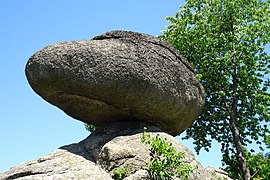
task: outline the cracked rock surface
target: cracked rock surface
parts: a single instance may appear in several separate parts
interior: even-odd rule
[[[139,33],[124,31],[112,31],[95,37],[90,40],[73,41],[58,43],[50,45],[35,53],[29,60],[26,67],[26,72],[27,78],[33,90],[48,102],[60,108],[67,114],[78,120],[98,126],[103,126],[109,123],[123,121],[141,121],[153,124],[171,135],[178,135],[191,125],[201,112],[204,104],[204,90],[197,79],[191,66],[184,58],[179,55],[175,49],[165,42],[155,37],[148,35]]]
[[[126,122],[122,123],[115,123],[98,129],[92,134],[89,137],[78,143],[64,146],[43,157],[18,165],[5,172],[0,175],[1,180],[56,180],[70,179],[87,180],[113,180],[113,169],[117,167],[124,167],[128,170],[124,180],[150,180],[147,170],[146,165],[150,158],[150,154],[149,147],[141,142],[141,138],[143,127],[148,127],[148,131],[151,135],[155,135],[159,134],[164,137],[173,144],[177,151],[185,152],[185,157],[183,161],[198,167],[192,173],[189,179],[192,180],[199,180],[222,179],[229,179],[223,171],[212,168],[204,168],[195,158],[191,151],[178,142],[175,138],[170,135],[163,132],[159,128],[142,123],[132,122]]]

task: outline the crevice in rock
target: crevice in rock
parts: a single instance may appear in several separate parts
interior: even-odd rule
[[[176,56],[189,70],[195,74],[195,72],[191,66],[187,61],[183,60],[183,57],[178,54],[171,48],[168,46],[170,45],[165,42],[164,43],[161,39],[151,40],[150,41],[148,35],[144,34],[140,34],[135,32],[114,31],[112,31],[92,38],[92,40],[96,40],[113,39],[126,39],[124,40],[131,39],[129,40],[139,39],[134,37],[138,37],[145,42],[156,45],[161,46],[161,47],[166,49]],[[130,37],[128,36],[127,35],[127,34],[134,35]],[[141,38],[141,37],[145,37],[143,38]]]
[[[125,117],[125,119],[128,119],[130,121],[141,121],[137,118],[136,118],[132,111],[128,108],[123,109],[123,108],[118,107],[114,105],[102,100],[99,98],[91,96],[88,95],[88,96],[72,93],[66,93],[62,92],[62,94],[59,93],[57,99],[60,96],[65,97],[63,96],[75,97],[86,100],[88,102],[94,101],[98,102],[108,109],[113,110],[119,113],[119,114],[123,114],[121,116]],[[80,119],[78,118],[74,117],[77,119]],[[120,117],[119,119],[121,119]]]
[[[23,172],[17,173],[7,177],[8,178],[3,179],[6,180],[12,180],[20,178],[27,176],[36,175],[40,174],[44,174],[44,172],[38,172],[27,171]]]
[[[195,74],[195,71],[194,70],[188,62],[183,60],[184,57],[181,56],[177,54],[177,53],[167,46],[161,43],[159,43],[151,41],[146,41],[149,43],[160,46],[168,50],[180,60],[189,70]]]

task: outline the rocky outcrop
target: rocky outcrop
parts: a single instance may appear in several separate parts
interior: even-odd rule
[[[172,135],[177,135],[191,125],[201,112],[204,104],[204,89],[196,78],[193,70],[187,61],[165,42],[152,36],[138,33],[123,31],[113,31],[95,37],[91,40],[58,43],[48,46],[34,54],[27,63],[26,70],[27,78],[33,90],[50,103],[58,107],[71,116],[81,121],[98,126],[96,130],[86,139],[78,143],[64,146],[44,157],[14,167],[0,175],[0,180],[30,180],[49,179],[110,180],[116,176],[116,169],[124,171],[124,180],[147,180],[152,178],[148,171],[147,164],[151,158],[151,153],[148,146],[141,141],[142,132],[144,127],[148,127],[149,134],[154,136],[158,134],[168,140],[175,148],[177,152],[185,152],[184,162],[196,167],[190,175],[189,180],[229,179],[223,171],[212,168],[203,168],[189,150],[178,142]],[[172,179],[180,179],[176,177]]]
[[[176,50],[165,42],[153,36],[138,33],[123,31],[113,31],[95,37],[91,40],[77,41],[58,43],[48,46],[34,54],[27,63],[26,70],[27,78],[33,90],[41,96],[47,101],[55,105],[74,118],[93,125],[100,126],[113,122],[126,121],[141,121],[150,123],[159,127],[166,132],[172,135],[178,135],[193,123],[200,113],[203,107],[204,101],[204,90],[197,79],[192,68],[186,60],[178,54]]]
[[[0,180],[38,180],[42,179],[51,180],[74,179],[83,180],[110,180],[114,178],[113,170],[118,167],[126,168],[127,172],[124,178],[126,180],[146,180],[151,179],[147,170],[146,164],[150,159],[150,152],[148,146],[141,142],[141,138],[143,127],[148,126],[149,133],[154,136],[159,134],[171,142],[177,151],[185,152],[185,157],[183,161],[197,167],[191,174],[189,180],[204,180],[229,179],[223,171],[213,168],[204,168],[195,158],[191,151],[178,142],[174,137],[163,132],[157,127],[141,123],[131,122],[126,122],[124,123],[117,123],[98,129],[86,139],[76,144],[64,146],[44,157],[13,167],[8,171],[0,175]]]

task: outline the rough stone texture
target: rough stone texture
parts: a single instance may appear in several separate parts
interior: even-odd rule
[[[128,172],[124,180],[148,180],[150,178],[146,169],[146,163],[150,159],[148,146],[142,143],[140,139],[142,130],[145,124],[132,122],[126,122],[124,123],[118,123],[105,127],[99,129],[84,140],[76,144],[64,146],[44,157],[13,167],[8,171],[0,175],[0,180],[9,180],[13,179],[20,180],[39,180],[44,179],[48,180],[52,179],[56,180],[69,179],[78,179],[82,180],[86,179],[95,180],[111,180],[113,175],[112,170],[117,167],[127,167]],[[199,162],[195,158],[191,151],[179,143],[174,137],[162,132],[159,128],[152,126],[148,126],[148,130],[150,134],[155,135],[159,134],[171,142],[177,151],[184,151],[186,156],[183,161],[198,167],[197,169],[193,171],[189,179],[192,180],[206,180],[229,179],[223,171],[208,167],[209,168],[203,168]],[[180,178],[174,178],[175,180]]]
[[[33,90],[49,102],[58,107],[74,118],[93,125],[102,126],[111,122],[131,120],[148,122],[162,128],[166,132],[172,135],[177,135],[191,125],[201,112],[204,102],[204,91],[196,77],[193,70],[189,64],[184,58],[177,54],[176,50],[165,42],[155,37],[138,33],[122,31],[114,31],[94,37],[92,40],[86,40],[58,43],[48,46],[34,54],[27,63],[26,70],[27,78]]]
[[[26,163],[18,165],[0,176],[0,180],[14,180],[12,179],[21,180],[40,180],[44,179],[49,180],[78,179],[106,180],[111,179],[110,174],[107,173],[93,162],[89,160],[85,159],[85,157],[78,155],[63,149],[59,149],[43,157],[36,160],[30,161]],[[80,148],[79,146],[76,147]]]

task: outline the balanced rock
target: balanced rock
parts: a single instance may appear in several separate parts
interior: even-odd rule
[[[67,114],[81,121],[98,126],[103,126],[109,123],[121,121],[140,121],[155,125],[172,135],[177,135],[191,125],[201,112],[204,104],[204,89],[196,78],[193,69],[185,59],[178,54],[176,50],[165,42],[153,36],[138,33],[123,31],[113,31],[95,37],[90,40],[75,41],[58,43],[48,46],[34,54],[27,63],[26,70],[27,78],[33,90],[47,101],[63,110]]]
[[[150,151],[148,146],[141,142],[142,130],[147,124],[132,122],[124,122],[122,123],[116,123],[98,129],[87,138],[81,142],[65,146],[62,147],[43,157],[16,166],[5,172],[0,175],[0,180],[10,180],[14,179],[23,180],[37,180],[41,179],[52,180],[73,179],[84,180],[112,180],[114,176],[114,168],[125,168],[126,172],[123,179],[126,180],[148,180],[152,179],[147,170],[147,163],[151,160]],[[149,126],[148,129],[150,135],[155,136],[158,134],[171,142],[175,149],[185,153],[185,158],[182,160],[196,168],[190,173],[189,180],[201,180],[224,179],[231,180],[224,171],[214,168],[209,167],[205,168],[197,161],[191,151],[181,144],[173,137],[163,132],[158,128],[154,126]],[[178,178],[173,176],[172,180],[181,180]]]

